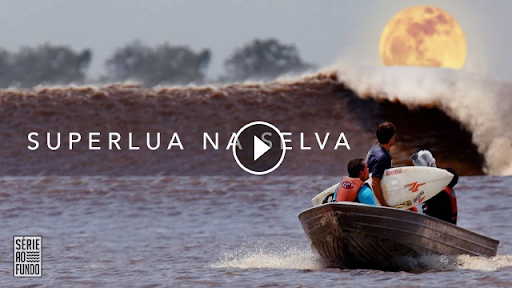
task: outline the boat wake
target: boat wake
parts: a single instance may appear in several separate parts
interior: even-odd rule
[[[486,271],[496,271],[502,268],[512,267],[512,255],[499,255],[490,258],[469,256],[465,255],[457,257],[458,270],[459,269],[479,270]]]
[[[283,269],[306,270],[318,270],[325,267],[322,263],[321,259],[316,258],[309,248],[285,247],[273,248],[263,247],[267,245],[261,245],[258,247],[247,248],[245,245],[231,252],[226,252],[216,263],[212,264],[212,268],[226,268],[249,269]]]
[[[318,258],[308,249],[302,249],[294,247],[285,247],[278,249],[259,248],[246,250],[248,249],[242,247],[232,252],[225,253],[221,259],[212,264],[212,268],[258,269],[282,269],[305,270],[320,270],[329,267]],[[464,255],[455,256],[439,255],[433,255],[416,258],[403,258],[399,260],[400,270],[412,273],[421,273],[439,271],[467,270],[488,271],[497,271],[503,268],[512,267],[512,255],[498,255],[490,258]]]
[[[487,258],[483,257],[464,255],[455,256],[439,255],[432,255],[430,256],[424,256],[417,258],[405,258],[400,260],[400,264],[406,271],[419,273],[429,271],[440,271],[463,270],[496,271],[508,267],[512,267],[512,255],[499,255]]]

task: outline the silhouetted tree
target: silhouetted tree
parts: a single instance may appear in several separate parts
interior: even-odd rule
[[[12,57],[10,53],[6,50],[4,49],[0,49],[0,87],[8,87],[12,82],[12,76],[13,78],[12,71]]]
[[[107,78],[111,81],[118,81],[133,80],[140,81],[147,86],[151,86],[162,83],[169,84],[184,84],[193,82],[200,83],[204,80],[204,74],[210,62],[211,54],[209,48],[197,53],[184,46],[171,46],[167,42],[154,48],[144,45],[139,41],[135,41],[117,50],[106,62],[105,65],[109,74]]]
[[[288,45],[280,43],[277,39],[269,39],[263,40],[255,39],[250,43],[241,48],[236,49],[234,53],[224,63],[227,73],[228,78],[236,80],[255,79],[269,80],[288,72],[301,72],[314,66],[303,62],[296,47],[292,44]]]
[[[16,53],[12,54],[10,63],[11,77],[9,81],[11,85],[23,87],[31,87],[44,82],[51,84],[83,83],[85,79],[85,73],[92,59],[92,53],[88,48],[79,53],[66,46],[54,46],[47,43],[36,48],[28,47],[23,47]]]

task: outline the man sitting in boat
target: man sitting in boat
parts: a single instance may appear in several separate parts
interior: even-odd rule
[[[424,215],[425,214],[456,225],[457,219],[457,201],[454,189],[452,188],[458,183],[458,176],[454,169],[450,168],[445,169],[454,175],[454,176],[451,182],[441,191],[435,196],[425,202],[422,207]],[[414,153],[412,157],[414,166],[425,166],[436,167],[436,162],[430,151],[423,149],[416,153]]]
[[[346,176],[340,183],[335,190],[333,198],[333,202],[349,201],[350,202],[357,202],[370,205],[376,205],[372,191],[368,184],[363,183],[369,178],[369,170],[364,160],[359,158],[350,161],[347,166],[349,176]]]
[[[392,167],[392,158],[389,152],[395,141],[396,127],[390,122],[384,122],[379,124],[376,130],[376,136],[379,143],[371,147],[366,157],[366,162],[372,175],[372,186],[376,197],[382,206],[389,206],[385,201],[381,185],[381,180],[384,175],[384,171]]]

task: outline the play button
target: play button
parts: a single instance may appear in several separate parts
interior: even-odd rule
[[[233,145],[233,155],[238,165],[245,171],[254,175],[262,175],[267,174],[277,169],[284,159],[286,148],[285,150],[284,139],[280,131],[273,125],[263,121],[256,121],[246,125],[239,130],[236,136],[236,145]]]

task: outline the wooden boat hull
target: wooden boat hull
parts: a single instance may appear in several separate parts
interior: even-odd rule
[[[455,255],[496,256],[499,241],[478,234],[426,215],[397,209],[364,205],[356,203],[342,202],[325,204],[308,209],[299,215],[299,219],[313,249],[332,266],[341,268],[358,269],[400,270],[401,262],[404,258],[415,257],[426,255]]]

